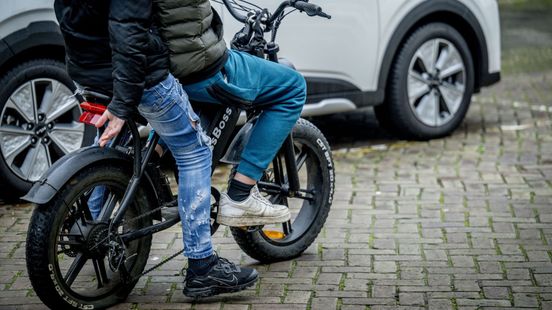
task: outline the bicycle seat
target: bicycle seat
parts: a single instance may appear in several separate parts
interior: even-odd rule
[[[80,89],[79,93],[84,99],[86,101],[99,104],[106,105],[110,104],[112,97],[104,93],[89,89],[90,88],[85,88],[81,90]],[[136,123],[140,125],[144,125],[144,126],[148,124],[147,120],[144,117],[137,113],[136,113],[131,117]]]

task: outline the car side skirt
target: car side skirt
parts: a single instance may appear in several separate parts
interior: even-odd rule
[[[357,107],[373,106],[382,103],[384,99],[384,93],[383,89],[375,91],[363,91],[356,86],[346,81],[337,79],[312,77],[306,77],[307,85],[307,106],[317,104],[325,107],[334,113],[347,111],[351,109],[350,103],[352,102]],[[312,116],[324,114],[325,111],[313,111],[303,116]],[[336,99],[346,99],[339,103]],[[344,111],[338,111],[341,107]]]

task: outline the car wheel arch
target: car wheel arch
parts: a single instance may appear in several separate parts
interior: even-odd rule
[[[28,27],[21,29],[10,34],[4,38],[2,40],[8,50],[6,54],[8,57],[0,59],[0,73],[7,72],[21,63],[35,59],[51,59],[65,62],[65,48],[63,38],[57,24],[52,21],[41,21],[31,23]]]
[[[475,90],[478,91],[482,85],[482,77],[488,70],[488,53],[485,36],[480,24],[474,14],[463,4],[457,1],[437,0],[433,0],[424,2],[413,9],[404,17],[395,30],[385,49],[385,55],[382,62],[378,79],[378,89],[387,92],[388,82],[391,68],[402,46],[413,32],[421,26],[434,22],[446,23],[462,33],[464,38],[468,44],[474,63]]]

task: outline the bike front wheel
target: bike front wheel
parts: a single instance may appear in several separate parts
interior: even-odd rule
[[[253,258],[265,263],[286,260],[299,256],[310,246],[320,232],[327,218],[333,199],[335,176],[333,161],[329,144],[321,132],[311,123],[301,118],[294,128],[292,134],[300,186],[299,194],[292,196],[285,190],[290,187],[285,165],[285,159],[283,154],[278,155],[269,166],[259,184],[259,190],[273,203],[287,205],[291,213],[291,220],[282,224],[266,225],[259,229],[232,227],[231,230],[234,238],[242,250]]]
[[[118,236],[152,224],[151,216],[138,217],[148,212],[148,197],[143,188],[139,189],[134,200],[124,214],[123,224],[116,228],[112,228],[113,233],[109,233],[111,221],[127,188],[131,172],[117,165],[98,165],[80,170],[63,186],[54,199],[47,204],[36,206],[29,225],[26,250],[27,268],[32,285],[39,298],[52,309],[88,309],[105,308],[120,302],[126,298],[138,281],[133,279],[142,272],[148,259],[151,243],[151,235],[125,243]]]

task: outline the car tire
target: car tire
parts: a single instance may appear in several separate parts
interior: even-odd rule
[[[95,129],[77,122],[81,111],[77,101],[73,94],[75,90],[75,85],[66,72],[63,62],[50,59],[37,59],[21,63],[0,77],[0,139],[0,173],[4,190],[2,194],[5,201],[15,201],[29,190],[33,182],[37,180],[50,165],[66,153],[76,150],[82,146],[91,144],[95,135]]]
[[[460,33],[449,25],[442,23],[432,23],[423,26],[410,35],[402,45],[395,59],[389,78],[387,92],[387,99],[385,103],[374,108],[376,115],[380,124],[401,138],[416,140],[426,140],[439,138],[449,135],[460,125],[468,110],[474,90],[474,69],[473,60],[468,45]]]

